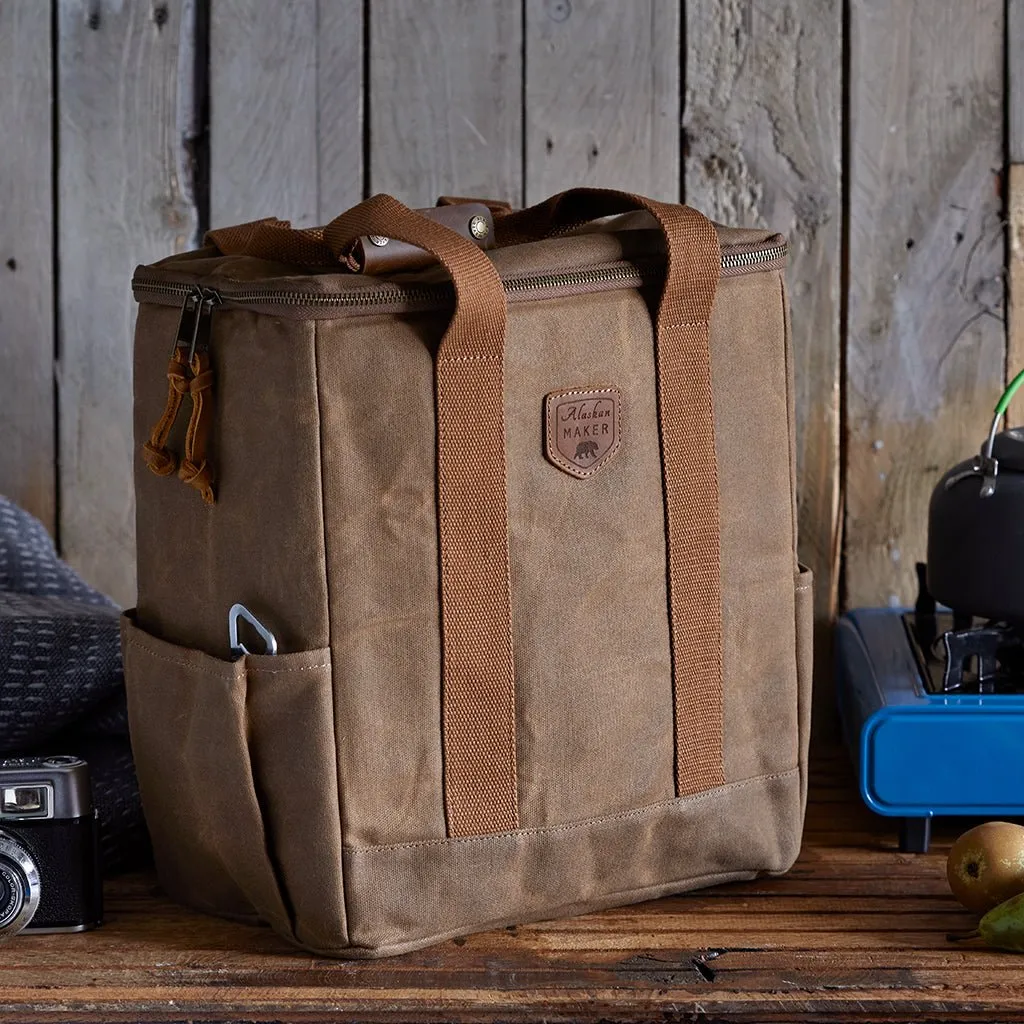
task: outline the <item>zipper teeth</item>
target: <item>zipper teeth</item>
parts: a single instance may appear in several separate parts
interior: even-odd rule
[[[329,295],[321,293],[296,291],[232,290],[217,293],[231,302],[267,305],[297,305],[311,307],[361,307],[393,304],[397,302],[425,302],[437,298],[439,290],[451,290],[450,282],[429,286],[402,286],[390,285],[355,293]],[[643,280],[645,269],[630,262],[618,266],[509,279],[503,282],[504,290],[510,294],[549,288],[578,286],[607,282]],[[747,252],[723,254],[721,262],[722,269],[736,269],[775,262],[786,257],[787,245],[781,244]],[[192,292],[196,286],[177,282],[137,281],[134,290],[166,295],[183,296]]]

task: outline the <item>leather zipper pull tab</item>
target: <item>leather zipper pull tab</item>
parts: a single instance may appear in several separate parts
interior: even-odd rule
[[[178,471],[179,479],[197,489],[207,504],[215,503],[214,474],[208,455],[208,445],[214,417],[214,374],[209,350],[212,310],[220,301],[219,293],[204,289],[197,316],[197,321],[190,348],[189,363],[191,378],[187,385],[193,404],[185,439],[184,456]]]
[[[167,476],[173,473],[177,467],[177,457],[167,447],[167,440],[180,411],[184,396],[189,386],[189,368],[186,354],[193,336],[201,300],[201,293],[197,287],[186,296],[182,306],[167,372],[168,386],[167,397],[163,413],[151,430],[149,439],[143,445],[143,458],[150,471],[159,476]]]

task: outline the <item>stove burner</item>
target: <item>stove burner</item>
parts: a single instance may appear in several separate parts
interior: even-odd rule
[[[1024,693],[1024,634],[1016,627],[1006,623],[977,620],[968,615],[936,612],[935,603],[926,589],[923,566],[918,566],[919,592],[914,613],[904,614],[903,619],[927,690],[932,693],[965,694],[989,694]]]
[[[932,617],[921,617],[915,614],[905,614],[903,618],[927,690],[932,693],[969,694],[1024,693],[1024,638],[1014,627],[999,623],[985,623],[958,630],[953,628],[953,615],[940,613]]]

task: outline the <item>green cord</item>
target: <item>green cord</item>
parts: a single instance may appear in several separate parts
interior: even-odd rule
[[[1021,370],[1012,380],[1006,388],[995,408],[995,415],[997,418],[1003,415],[1013,397],[1024,381],[1024,370]]]

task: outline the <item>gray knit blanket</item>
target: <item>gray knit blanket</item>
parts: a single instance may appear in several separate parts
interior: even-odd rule
[[[148,858],[149,851],[129,742],[120,649],[117,606],[88,585],[58,557],[46,529],[39,521],[0,495],[0,758],[20,754],[75,754],[90,764],[95,801],[100,815],[100,837],[106,871],[130,868]]]

